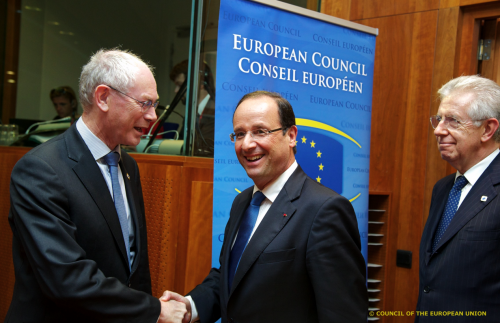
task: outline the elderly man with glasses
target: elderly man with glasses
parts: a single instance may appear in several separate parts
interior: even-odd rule
[[[84,111],[82,117],[65,133],[30,151],[13,168],[11,184],[11,206],[9,221],[13,234],[13,256],[16,279],[13,297],[5,322],[180,322],[186,314],[186,305],[178,302],[161,302],[151,295],[151,288],[144,207],[139,172],[136,162],[120,148],[120,144],[133,146],[138,144],[144,128],[157,118],[155,111],[158,101],[156,83],[150,67],[132,53],[119,50],[99,50],[83,68],[80,79],[80,98]]]
[[[416,322],[498,322],[500,315],[500,207],[500,158],[499,154],[500,138],[499,122],[500,114],[500,87],[493,81],[477,76],[462,76],[448,82],[438,91],[441,102],[436,116],[430,118],[441,157],[458,171],[438,181],[434,186],[429,216],[422,237],[420,248],[420,278],[417,311],[423,312],[427,311],[428,315],[417,315]],[[461,315],[443,317],[429,314],[431,311],[445,313],[461,311]],[[482,317],[476,317],[478,312],[483,313]],[[467,311],[473,315],[466,315]]]
[[[246,94],[238,104],[233,117],[233,132],[230,136],[235,145],[236,156],[254,184],[236,197],[233,203],[224,236],[220,259],[220,268],[213,268],[203,283],[198,286],[185,298],[171,292],[164,293],[165,299],[173,298],[184,301],[195,320],[199,318],[202,323],[214,322],[222,317],[222,322],[254,323],[279,322],[338,322],[361,323],[367,321],[368,298],[365,283],[365,262],[360,251],[361,247],[356,218],[353,208],[348,200],[307,176],[295,160],[297,129],[293,110],[289,102],[277,94],[263,91]]]

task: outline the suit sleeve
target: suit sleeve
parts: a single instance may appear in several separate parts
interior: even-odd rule
[[[365,261],[360,251],[361,246],[355,213],[349,201],[341,196],[334,196],[325,201],[315,216],[307,245],[306,263],[315,294],[319,321],[325,323],[336,322],[365,323],[367,318],[368,302],[366,283]]]
[[[19,161],[12,172],[11,183],[11,222],[14,238],[20,243],[39,286],[44,294],[58,305],[74,310],[76,315],[81,313],[89,316],[100,322],[156,322],[160,313],[160,305],[159,300],[148,294],[128,288],[114,277],[106,277],[99,269],[94,261],[87,259],[85,252],[76,241],[77,229],[70,216],[71,203],[65,195],[65,189],[62,185],[57,172],[44,160],[32,154],[28,154]]]

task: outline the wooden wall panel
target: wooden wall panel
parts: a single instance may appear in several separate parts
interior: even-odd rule
[[[193,255],[186,260],[184,294],[192,290],[196,285],[200,284],[210,271],[212,255],[212,223],[213,219],[212,215],[213,197],[213,182],[206,182],[192,181],[192,193],[190,219],[190,223],[188,232],[190,237],[187,244],[188,248],[186,254]]]
[[[411,53],[411,38],[413,27],[411,15],[406,15],[361,21],[363,24],[380,29],[377,38],[373,87],[370,166],[370,191],[392,191],[394,181],[399,182],[398,176],[401,172],[401,164],[396,162],[400,158],[399,155],[403,148],[404,143],[403,139],[408,89],[408,82]]]
[[[180,178],[182,167],[174,165],[159,165],[151,163],[139,163],[145,208],[147,228],[150,269],[153,295],[159,298],[167,288],[172,290],[175,286],[176,261],[177,228],[180,210],[179,199],[179,191],[175,185],[180,182]]]
[[[439,106],[439,102],[437,92],[439,88],[454,77],[455,59],[454,59],[457,48],[458,30],[459,21],[461,16],[459,7],[450,8],[440,9],[439,11],[435,58],[433,73],[432,86],[430,97],[430,108],[429,115],[436,115]],[[437,148],[436,139],[432,127],[429,127],[428,134],[427,153],[425,183],[424,194],[423,223],[426,223],[430,206],[433,186],[436,182],[447,174],[447,163],[443,161]]]
[[[412,309],[416,307],[418,294],[418,284],[408,284],[408,282],[417,282],[419,277],[418,264],[418,258],[421,233],[423,229],[424,195],[428,130],[430,126],[429,120],[430,114],[430,104],[432,77],[438,15],[437,10],[414,14],[413,23],[411,68],[409,78],[407,109],[405,124],[404,148],[402,154],[402,178],[400,189],[401,194],[398,215],[398,231],[402,233],[398,235],[397,243],[390,246],[388,255],[390,259],[395,259],[397,249],[408,250],[418,257],[414,261],[411,269],[393,267],[395,271],[394,297],[393,308],[398,309]],[[413,318],[409,317],[404,320],[397,320],[397,322],[412,322]],[[387,322],[395,322],[395,319],[388,319]],[[403,294],[407,297],[398,297]]]
[[[197,261],[203,263],[206,261],[211,264],[211,252],[204,259],[198,258],[198,253],[192,253],[187,244],[192,239],[196,239],[197,235],[207,236],[210,238],[203,243],[210,244],[212,233],[212,225],[202,228],[197,232],[191,231],[191,214],[199,215],[198,210],[192,210],[192,199],[201,199],[197,195],[199,191],[192,192],[193,188],[192,183],[197,181],[208,182],[213,182],[213,159],[197,158],[190,158],[191,164],[188,160],[183,169],[180,203],[183,209],[183,215],[179,219],[179,229],[178,244],[177,248],[178,254],[176,261],[176,266],[183,269],[176,272],[176,283],[175,287],[178,292],[184,294],[190,291],[185,282],[190,279],[187,273],[187,269],[188,263],[192,263]],[[196,268],[202,272],[195,275],[198,277],[202,275],[204,277],[208,274],[210,267],[206,268],[201,266]],[[192,162],[197,160],[203,160],[203,162],[211,162],[202,164],[202,165]],[[202,192],[206,195],[212,196],[213,186],[210,191]],[[210,207],[210,219],[213,211]],[[195,273],[192,269],[190,273]],[[198,225],[195,221],[194,225]],[[201,283],[200,279],[197,283]],[[192,244],[189,245],[192,249]]]
[[[492,2],[498,2],[498,0],[460,0],[460,6],[467,6],[471,5],[487,3]]]
[[[433,10],[438,9],[440,4],[440,0],[428,0],[424,1],[420,0],[408,0],[404,1],[398,0],[351,0],[351,5],[350,20],[354,21],[371,18],[405,14]]]
[[[8,221],[8,217],[10,206],[10,195],[9,191],[10,181],[10,175],[15,164],[29,149],[21,148],[16,149],[5,147],[0,147],[0,234],[0,270],[2,277],[0,280],[0,321],[4,320],[8,310],[12,296],[15,280],[14,270],[12,258],[12,233]]]
[[[326,0],[328,1],[323,0],[321,3],[321,12],[332,16],[347,20],[349,20],[350,16],[351,4],[351,0]]]
[[[431,87],[438,16],[438,11],[433,11],[365,20],[359,22],[379,29],[376,52],[373,97],[370,178],[370,192],[392,192],[389,232],[390,243],[388,247],[385,289],[385,305],[387,310],[411,310],[415,308],[418,294],[414,289],[419,286],[408,288],[408,282],[418,281],[418,252],[422,223],[424,187],[430,108]],[[410,250],[414,253],[413,269],[406,269],[395,267],[396,249]],[[385,318],[387,322],[392,322],[391,318]],[[406,297],[397,297],[403,293]]]

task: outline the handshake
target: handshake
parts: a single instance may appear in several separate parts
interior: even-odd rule
[[[161,312],[159,317],[157,323],[187,323],[191,322],[192,311],[190,302],[187,298],[180,295],[174,292],[169,291],[165,291],[160,298],[161,308]]]

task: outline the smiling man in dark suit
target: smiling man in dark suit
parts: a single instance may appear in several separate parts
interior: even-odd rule
[[[202,323],[213,322],[222,317],[222,322],[325,322],[366,322],[368,303],[365,281],[365,263],[360,251],[360,241],[354,209],[348,200],[308,177],[295,160],[297,129],[291,104],[277,94],[261,91],[245,95],[238,104],[233,117],[234,132],[231,136],[238,159],[255,185],[245,190],[234,199],[225,233],[220,258],[220,268],[213,268],[203,283],[190,292],[186,303],[188,310],[192,310],[194,321],[198,318]],[[184,299],[174,293],[166,292],[164,298]]]
[[[448,81],[438,92],[441,100],[437,115],[430,118],[442,158],[458,171],[438,181],[434,187],[429,215],[423,234],[420,247],[420,279],[417,311],[463,311],[463,316],[452,317],[416,316],[416,322],[498,322],[500,314],[500,199],[497,195],[500,191],[500,159],[499,155],[500,137],[499,123],[500,113],[500,87],[493,81],[477,76],[464,76]],[[466,316],[465,311],[486,311],[487,317]]]
[[[156,118],[155,109],[158,103],[156,84],[150,67],[130,52],[118,50],[99,50],[83,68],[80,79],[80,99],[84,108],[83,116],[63,134],[28,152],[15,166],[11,178],[11,206],[9,220],[13,233],[13,256],[16,279],[12,301],[5,322],[180,322],[186,312],[185,304],[175,302],[161,302],[151,295],[151,286],[143,199],[137,163],[120,148],[120,144],[137,145],[144,129]]]

